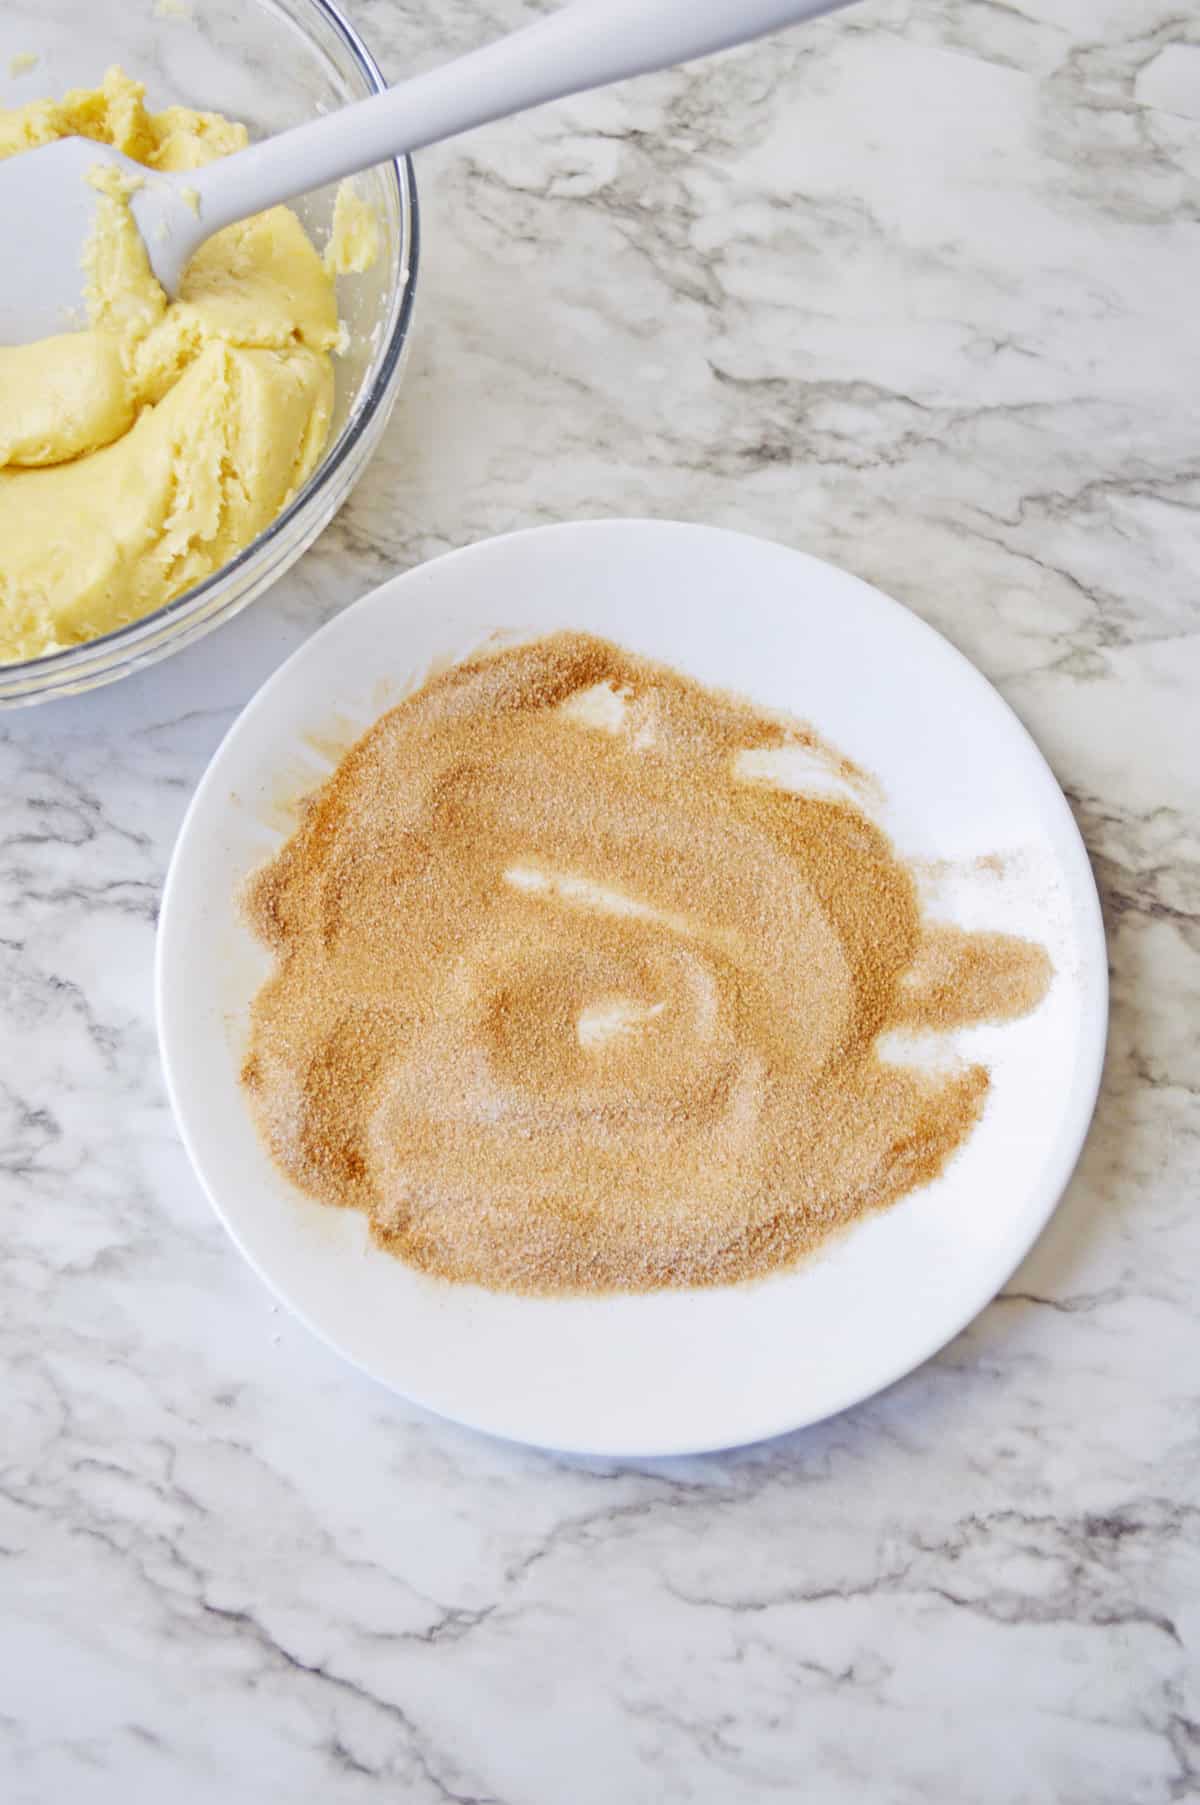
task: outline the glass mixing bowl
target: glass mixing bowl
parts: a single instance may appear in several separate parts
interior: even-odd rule
[[[155,111],[173,103],[219,111],[248,125],[252,137],[267,135],[381,90],[387,84],[361,38],[328,0],[97,0],[6,0],[0,11],[0,105],[8,106],[94,84],[113,62],[146,84],[148,103]],[[18,664],[0,664],[0,708],[85,690],[121,677],[186,645],[247,605],[280,576],[318,536],[351,490],[384,429],[400,384],[416,281],[419,213],[411,164],[404,158],[356,177],[358,191],[375,209],[384,242],[371,271],[339,279],[339,307],[351,341],[345,356],[335,359],[337,391],[329,444],[309,480],[271,525],[219,571],[144,618],[81,645]],[[294,205],[320,246],[330,226],[333,188],[305,197]],[[19,271],[19,259],[11,260],[7,280]]]

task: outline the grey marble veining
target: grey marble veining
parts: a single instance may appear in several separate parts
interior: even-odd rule
[[[501,126],[420,159],[426,247],[411,377],[384,445],[339,521],[276,592],[202,645],[112,690],[0,721],[0,1794],[13,1805],[404,1800],[546,1805],[741,1805],[772,1798],[918,1805],[1157,1805],[1200,1798],[1200,1183],[1200,738],[1200,458],[1200,19],[1164,0],[877,0],[783,40]],[[155,908],[172,839],[199,773],[241,703],[311,629],[389,573],[478,536],[535,521],[626,512],[715,521],[798,544],[879,583],[945,632],[992,676],[1039,738],[1075,805],[1105,893],[1113,970],[1112,1038],[1102,1104],[1081,1168],[1048,1232],[1001,1298],[939,1358],[885,1395],[822,1428],[738,1455],[634,1466],[567,1461],[504,1447],[425,1418],[355,1375],[275,1311],[211,1217],[174,1136],[157,1069],[150,990]],[[394,77],[520,20],[518,0],[355,0],[353,16]]]

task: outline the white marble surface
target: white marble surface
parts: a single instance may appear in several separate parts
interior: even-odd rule
[[[0,1794],[9,1805],[405,1800],[518,1805],[743,1805],[772,1798],[899,1805],[1148,1805],[1200,1798],[1200,1532],[1198,751],[1200,20],[1171,0],[878,0],[787,40],[505,126],[421,159],[426,252],[412,377],[384,447],[340,520],[277,592],[199,647],[106,693],[0,719]],[[1114,979],[1111,1052],[1101,1110],[1081,1169],[1049,1232],[1000,1300],[930,1366],[848,1417],[766,1448],[679,1464],[588,1464],[509,1449],[430,1420],[360,1379],[275,1312],[210,1215],[174,1138],[157,1067],[150,1003],[155,908],[171,842],[196,777],[242,701],[312,627],[384,576],[446,547],[525,522],[641,512],[732,524],[811,549],[875,581],[942,628],[993,677],[1039,737],[1075,805],[1106,895]],[[395,75],[522,18],[520,0],[357,0],[351,12]]]

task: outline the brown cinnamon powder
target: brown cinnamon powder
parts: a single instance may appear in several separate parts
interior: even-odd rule
[[[273,1157],[300,1187],[329,1203],[363,1209],[377,1241],[416,1266],[446,1278],[530,1293],[600,1292],[730,1283],[788,1265],[836,1231],[935,1177],[978,1120],[989,1082],[981,1065],[930,1071],[884,1061],[875,1045],[883,1030],[944,1029],[1023,1014],[1039,1002],[1052,976],[1046,952],[1027,941],[922,922],[912,877],[880,830],[850,801],[798,794],[738,770],[738,753],[792,746],[823,752],[813,733],[582,634],[566,633],[454,666],[381,718],[308,803],[299,830],[252,883],[250,915],[278,964],[256,999],[243,1078]]]

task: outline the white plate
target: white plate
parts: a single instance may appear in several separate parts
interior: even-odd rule
[[[193,799],[167,876],[158,941],[158,1007],[163,1063],[180,1130],[197,1173],[237,1245],[270,1287],[313,1331],[372,1375],[433,1411],[500,1435],[571,1451],[641,1455],[694,1451],[748,1442],[819,1420],[888,1385],[943,1345],[994,1295],[1041,1231],[1075,1165],[1095,1103],[1106,1029],[1106,956],[1096,890],[1075,824],[1046,763],[1005,703],[950,645],[904,609],[853,577],[797,552],[729,532],[658,522],[611,521],[535,529],[467,548],[394,579],[327,625],[263,687],[228,734]],[[331,744],[348,743],[434,661],[464,654],[496,628],[532,634],[565,627],[593,630],[633,650],[803,718],[884,784],[883,824],[904,856],[949,866],[929,909],[965,924],[1034,934],[1049,947],[1057,972],[1049,997],[1025,1022],[966,1030],[959,1043],[992,1066],[993,1085],[981,1124],[940,1180],[856,1229],[800,1270],[742,1287],[602,1299],[526,1299],[433,1281],[371,1246],[360,1214],[330,1210],[295,1191],[263,1152],[237,1083],[250,999],[269,966],[236,907],[240,884],[289,831],[286,804],[327,774]],[[974,862],[997,852],[1009,861],[1003,879]]]

